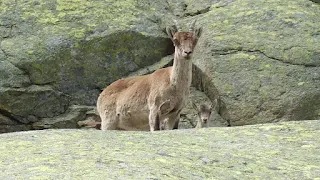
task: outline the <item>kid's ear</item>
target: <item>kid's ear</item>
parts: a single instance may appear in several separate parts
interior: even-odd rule
[[[211,104],[210,109],[211,110],[212,110],[216,107],[218,103],[218,99],[215,99],[213,103]]]
[[[202,34],[202,28],[197,28],[195,31],[196,38],[199,39]]]
[[[192,107],[197,111],[199,111],[195,103],[193,101],[192,103]]]
[[[174,35],[177,31],[174,29],[170,27],[167,27],[166,30],[166,32],[169,37],[172,41],[174,41],[173,38]]]

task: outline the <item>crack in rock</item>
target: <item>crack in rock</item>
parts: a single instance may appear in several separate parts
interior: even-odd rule
[[[315,3],[319,3],[320,5],[320,0],[309,0]]]
[[[214,8],[216,9],[225,7],[234,2],[234,0],[229,0],[225,1],[219,1],[215,3],[211,4],[210,4],[206,7],[198,9],[193,10],[188,12],[187,13],[185,8],[184,12],[185,12],[183,16],[184,17],[191,17],[199,15],[205,14],[209,12]],[[187,3],[186,6],[188,6]]]
[[[167,0],[165,1],[167,5],[167,8],[166,9],[170,12],[168,13],[175,14],[173,10],[170,5],[169,1]]]
[[[195,16],[207,13],[210,11],[210,7],[206,7],[206,8],[199,10],[198,10],[195,12],[188,12],[184,14],[184,17],[189,16],[193,17],[194,16]]]
[[[3,109],[0,109],[0,115],[2,115],[6,117],[15,122],[20,123],[20,122],[17,118],[13,117],[15,116],[13,115],[9,112]]]
[[[0,43],[0,49],[5,58],[6,60],[8,56],[8,55],[2,47],[1,45],[2,41]]]
[[[4,61],[1,62],[5,64],[5,68],[6,67],[10,69],[14,71],[13,72],[12,74],[9,69],[8,73],[10,74],[9,80],[10,79],[21,79],[23,75],[23,78],[27,78],[26,79],[21,81],[18,86],[14,85],[10,85],[8,86],[13,88],[18,87],[27,87],[32,85],[32,82],[31,82],[29,73],[20,68],[11,62],[10,61],[6,61],[7,57],[3,57],[5,58]],[[1,47],[0,49],[1,51]]]
[[[6,28],[5,29],[5,31],[1,38],[5,39],[13,37],[13,29],[16,28],[16,24],[15,23],[11,24],[11,23],[7,25],[0,25],[0,27]]]
[[[3,53],[6,59],[9,57],[13,57],[15,56],[9,53],[2,47],[2,42],[4,41],[1,41],[0,44],[0,49]]]
[[[256,49],[251,50],[249,49],[244,49],[241,48],[237,49],[225,49],[220,51],[216,51],[216,52],[212,54],[225,55],[232,54],[240,52],[255,53],[261,54],[262,55],[268,58],[282,63],[285,64],[298,66],[311,67],[319,67],[319,66],[312,64],[302,64],[290,62],[285,61],[279,58],[278,58],[268,55],[264,52],[260,50]]]
[[[12,31],[13,33],[13,28],[17,27],[16,26],[16,24],[11,24],[10,27],[9,34],[7,38],[12,37],[13,37]]]

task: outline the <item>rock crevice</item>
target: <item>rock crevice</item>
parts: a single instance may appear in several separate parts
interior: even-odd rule
[[[228,55],[237,53],[241,52],[250,53],[257,53],[262,55],[268,58],[269,59],[277,61],[285,64],[298,66],[311,67],[320,67],[320,64],[302,64],[286,61],[282,59],[269,55],[261,50],[257,49],[241,49],[243,48],[234,49],[228,48],[230,49],[214,50],[215,51],[211,54],[216,55]],[[295,47],[292,47],[284,50],[288,50]]]

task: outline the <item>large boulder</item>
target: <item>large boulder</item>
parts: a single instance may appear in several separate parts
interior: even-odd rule
[[[51,118],[67,111],[65,105],[79,104],[84,105],[95,105],[98,94],[108,84],[139,69],[157,62],[163,57],[173,53],[173,47],[171,41],[166,36],[156,17],[158,11],[146,1],[78,1],[34,0],[28,1],[20,0],[16,1],[4,0],[0,4],[0,114],[14,120],[27,119],[28,116],[32,116],[36,119],[45,118]],[[44,98],[43,96],[55,97],[60,94],[65,98]]]
[[[83,2],[73,1],[66,2],[53,0],[49,1],[22,1],[15,2],[7,0],[1,3],[0,25],[11,28],[4,29],[9,35],[1,39],[1,48],[5,56],[1,60],[11,64],[24,72],[29,78],[31,84],[44,85],[50,85],[65,93],[70,94],[73,101],[77,103],[94,104],[93,100],[98,94],[100,89],[117,79],[144,66],[157,62],[165,55],[172,53],[172,46],[169,40],[162,31],[157,24],[147,19],[155,13],[151,7],[134,1],[112,1],[108,2],[102,1]]]
[[[66,111],[68,104],[68,99],[63,94],[53,90],[50,86],[37,86],[33,85],[26,88],[0,88],[0,97],[1,101],[0,108],[2,113],[7,116],[11,117],[16,120],[22,123],[28,123],[31,121],[36,121],[37,118],[52,117],[56,116]]]
[[[205,91],[211,99],[217,98],[221,100],[220,113],[223,118],[231,121],[231,125],[239,125],[291,120],[320,119],[320,22],[320,6],[313,2],[304,0],[288,1],[273,0],[267,1],[242,0],[238,1],[228,0],[215,2],[202,0],[189,2],[184,12],[185,15],[198,15],[198,23],[202,26],[204,31],[197,48],[194,61],[197,73],[194,84]]]
[[[200,39],[194,55],[194,78],[193,85],[208,96],[210,102],[219,101],[217,112],[221,123],[228,121],[233,125],[239,125],[291,120],[316,119],[320,118],[320,58],[319,48],[320,43],[319,4],[307,0],[287,1],[273,0],[266,2],[250,0],[211,0],[187,1],[167,0],[153,1],[149,0],[101,1],[84,1],[72,0],[68,1],[44,0],[17,1],[4,0],[0,1],[0,112],[4,129],[14,122],[16,127],[29,126],[36,123],[37,127],[51,127],[51,125],[61,121],[61,117],[74,117],[72,105],[94,106],[98,95],[105,86],[122,77],[141,73],[144,68],[159,62],[161,58],[173,53],[172,42],[165,36],[164,27],[173,24],[173,19],[178,19],[184,29],[194,19],[198,19],[197,25],[203,27],[203,34]],[[183,117],[190,120],[188,105]],[[69,118],[68,122],[76,123],[73,118]],[[77,117],[84,117],[82,112]],[[156,64],[157,68],[163,67]]]
[[[320,140],[318,136],[320,132],[320,120],[302,121],[236,127],[225,127],[215,128],[149,132],[139,132],[111,131],[105,132],[94,130],[49,130],[8,133],[0,135],[0,179],[139,179],[253,179],[267,179],[316,179],[320,173]]]

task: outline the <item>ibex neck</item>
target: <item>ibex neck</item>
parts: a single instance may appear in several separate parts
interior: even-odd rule
[[[175,86],[177,89],[178,90],[184,91],[189,90],[190,86],[191,86],[192,74],[192,60],[190,59],[185,59],[176,52],[178,52],[176,49],[174,56],[174,61],[170,78],[171,85]]]

